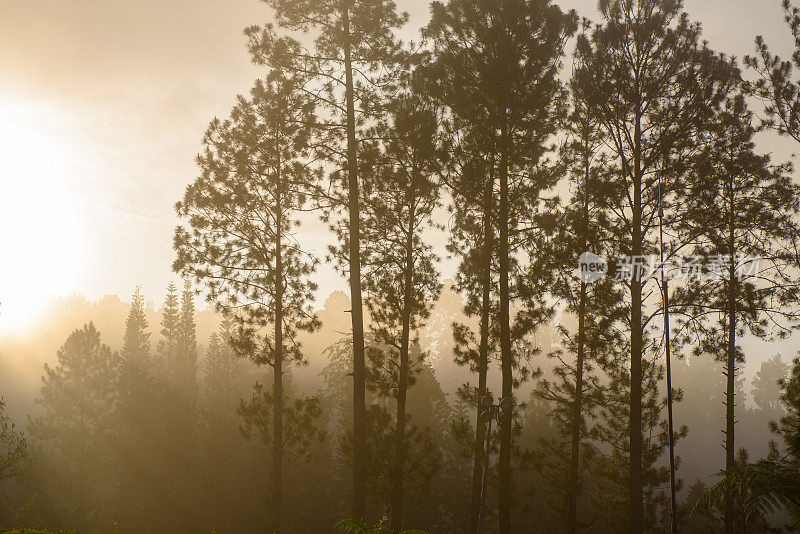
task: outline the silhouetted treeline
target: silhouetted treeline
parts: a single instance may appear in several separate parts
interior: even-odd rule
[[[245,29],[249,54],[265,73],[224,118],[211,121],[196,162],[200,172],[177,204],[174,271],[186,281],[182,292],[170,285],[158,325],[149,325],[141,293],[134,294],[119,350],[106,346],[92,322],[71,333],[44,373],[39,412],[29,419],[34,474],[13,490],[16,523],[91,532],[329,532],[345,517],[397,534],[412,527],[432,532],[574,532],[768,531],[786,508],[796,524],[800,493],[796,423],[798,365],[775,358],[761,365],[749,406],[742,381],[743,337],[767,341],[786,338],[800,326],[800,194],[789,163],[776,162],[756,145],[756,136],[769,129],[800,141],[800,86],[791,79],[800,54],[783,63],[757,38],[757,58],[746,58],[747,75],[735,59],[711,48],[678,0],[601,0],[597,23],[546,0],[434,0],[419,43],[403,44],[395,33],[409,18],[390,0],[264,0],[275,22]],[[350,295],[331,310],[314,310],[319,262],[330,262],[349,283]],[[223,320],[200,355],[194,296],[202,294]],[[330,225],[331,243],[325,251],[309,249],[299,229],[310,213]],[[785,1],[786,22],[800,44],[800,12]],[[442,388],[444,360],[462,368],[459,382]],[[301,385],[295,378],[304,366],[321,363],[319,378]],[[445,253],[458,264],[452,283],[443,280],[439,265]],[[445,321],[446,335],[424,341],[432,321]],[[724,469],[723,481],[708,489],[710,471]],[[768,447],[764,435],[770,428],[782,441]]]
[[[138,530],[130,525],[147,522],[152,532],[260,532],[270,513],[269,443],[259,437],[257,422],[240,411],[241,405],[260,406],[252,386],[271,383],[270,375],[237,356],[226,341],[232,324],[222,319],[198,341],[196,410],[179,426],[154,433],[142,455],[145,467],[119,454],[127,449],[117,436],[122,432],[118,409],[119,351],[105,346],[104,336],[88,324],[69,335],[61,350],[62,370],[56,360],[49,368],[65,378],[59,386],[79,400],[80,411],[50,404],[51,416],[32,420],[27,435],[35,463],[29,467],[31,476],[13,481],[5,470],[2,486],[4,524],[76,529],[80,532],[111,532],[117,522],[121,532]],[[352,410],[351,360],[346,336],[348,300],[338,293],[317,314],[327,327],[302,339],[309,355],[311,373],[300,368],[300,378],[288,380],[290,398],[310,396],[317,400],[316,435],[287,460],[286,532],[332,532],[332,525],[349,514],[349,455],[346,441]],[[436,347],[436,363],[423,364],[409,393],[408,410],[421,455],[414,460],[417,476],[407,482],[409,525],[433,532],[467,531],[474,434],[474,409],[451,387],[443,389],[439,380],[456,385],[459,370],[441,359],[455,348],[448,332],[425,332],[425,346]],[[692,429],[678,449],[682,459],[678,475],[684,482],[682,518],[701,492],[714,482],[713,474],[724,466],[719,447],[723,422],[724,377],[711,357],[693,357],[674,366],[674,379],[685,395],[677,410],[677,420]],[[533,522],[558,531],[562,515],[558,493],[565,483],[550,443],[560,443],[555,402],[544,400],[530,386],[525,391],[517,445],[529,459],[514,476],[520,490],[517,511],[521,522]],[[765,438],[768,422],[783,416],[778,380],[788,375],[789,363],[776,357],[764,362],[750,385],[740,380],[739,431],[752,459],[769,453]],[[391,455],[390,418],[392,405],[373,396],[375,444]],[[370,469],[371,506],[388,513],[391,491],[379,466],[389,458],[383,457]],[[133,495],[121,484],[141,474],[143,469],[158,469],[156,478],[140,481],[147,493],[160,496],[134,513]],[[474,325],[460,311],[462,301],[448,288],[433,310],[432,321],[449,321],[455,317]],[[152,348],[168,346],[157,322],[144,330],[151,333],[153,369],[164,368],[166,353]],[[548,327],[538,336],[543,354],[560,347],[558,332]],[[195,436],[194,449],[178,460],[166,456],[184,441],[187,426]],[[141,410],[162,414],[160,424],[168,425],[172,415],[159,398]],[[558,365],[543,365],[543,384],[556,379]],[[580,509],[603,511],[596,496]],[[43,434],[45,420],[55,421],[57,408],[60,425]],[[164,305],[157,316],[147,312],[149,318],[176,316]],[[5,444],[25,426],[19,425],[2,438]],[[108,333],[114,338],[127,330],[124,323]],[[493,389],[499,381],[494,370],[488,380]],[[164,382],[155,382],[164,395],[168,394]],[[16,466],[29,465],[18,453]],[[81,393],[73,389],[81,383],[87,386]],[[412,351],[415,359],[421,354],[419,346]],[[685,518],[687,526],[701,520]],[[41,393],[40,402],[52,395]]]

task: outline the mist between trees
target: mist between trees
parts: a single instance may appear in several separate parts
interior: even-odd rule
[[[246,28],[247,50],[264,74],[224,118],[214,118],[204,135],[196,179],[177,203],[174,271],[185,285],[171,287],[157,314],[148,313],[139,290],[132,296],[121,342],[111,348],[95,324],[121,328],[101,316],[72,331],[48,360],[24,436],[5,414],[1,422],[2,524],[93,532],[464,532],[767,532],[800,522],[800,361],[759,355],[762,363],[750,385],[742,379],[748,346],[766,347],[793,334],[800,317],[798,223],[800,198],[791,163],[775,161],[757,140],[769,129],[800,142],[800,94],[793,70],[800,65],[800,13],[786,1],[783,10],[799,51],[788,62],[774,56],[762,37],[743,65],[704,42],[701,29],[674,0],[602,0],[595,23],[548,0],[451,0],[433,3],[418,43],[400,43],[395,34],[409,19],[391,0],[264,0],[274,24]],[[668,296],[661,277],[581,281],[577,260],[585,251],[600,255],[728,258],[728,269],[714,279],[672,284]],[[319,262],[329,262],[349,283],[349,294],[334,293],[320,311],[313,304]],[[297,230],[306,211],[328,223],[332,243],[327,251],[309,250]],[[479,407],[488,392],[506,406],[489,436]],[[202,296],[216,313],[199,336],[195,300]],[[439,266],[445,255],[459,263],[455,278],[444,281]],[[670,361],[675,424],[670,432],[666,385]],[[759,257],[758,267],[741,277],[736,258]],[[431,228],[447,233],[446,247],[426,240]],[[670,314],[672,351],[666,360],[665,311]]]

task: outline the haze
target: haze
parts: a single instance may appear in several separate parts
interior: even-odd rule
[[[77,533],[104,533],[117,521],[115,513],[124,518],[124,534],[164,531],[193,533],[229,527],[231,532],[250,532],[254,524],[278,532],[304,532],[315,519],[306,500],[320,498],[319,515],[329,524],[350,517],[350,491],[354,496],[353,513],[357,515],[359,494],[370,506],[368,516],[376,520],[380,514],[403,516],[404,497],[407,505],[404,528],[421,527],[436,533],[455,531],[449,524],[476,523],[478,498],[496,497],[497,510],[490,509],[491,520],[501,526],[488,532],[510,534],[502,512],[514,501],[516,523],[531,522],[542,510],[549,510],[550,526],[570,514],[574,522],[582,512],[574,501],[571,513],[561,509],[563,503],[546,502],[550,495],[531,496],[535,507],[520,506],[524,499],[510,496],[512,453],[515,472],[531,486],[520,491],[545,491],[567,480],[557,464],[547,479],[547,469],[567,456],[557,454],[542,444],[567,444],[567,437],[579,441],[574,451],[600,443],[582,462],[599,462],[592,466],[612,467],[598,478],[598,487],[616,487],[617,495],[610,491],[598,508],[588,495],[580,498],[586,510],[611,510],[609,517],[634,517],[639,513],[624,478],[651,477],[645,481],[645,499],[661,500],[652,507],[665,529],[672,504],[668,502],[667,444],[663,379],[659,374],[663,355],[659,319],[627,336],[613,337],[617,330],[624,331],[634,322],[634,300],[602,294],[601,288],[591,297],[599,299],[599,306],[586,312],[585,302],[571,307],[562,304],[576,298],[571,287],[539,289],[511,296],[509,306],[508,276],[517,266],[502,268],[504,254],[508,262],[509,243],[493,245],[500,260],[490,256],[478,271],[478,255],[471,254],[473,289],[484,283],[485,329],[480,328],[480,311],[467,318],[462,295],[453,288],[462,257],[449,257],[445,249],[449,228],[435,228],[428,218],[415,227],[416,220],[401,228],[425,228],[419,242],[426,241],[439,256],[437,267],[441,276],[426,289],[398,292],[404,299],[420,298],[419,308],[431,307],[431,317],[414,316],[414,303],[405,302],[399,328],[395,317],[384,339],[367,313],[367,337],[359,340],[350,299],[351,287],[330,262],[322,260],[312,276],[317,285],[306,303],[301,286],[305,281],[261,288],[263,295],[236,297],[251,298],[262,307],[249,317],[247,306],[240,307],[229,316],[258,327],[238,331],[203,299],[216,279],[199,259],[187,260],[180,267],[187,276],[207,282],[184,287],[179,275],[172,271],[177,248],[188,258],[197,246],[183,241],[183,249],[173,243],[177,225],[190,223],[177,216],[175,204],[182,199],[187,187],[197,181],[199,166],[194,157],[203,149],[202,136],[215,117],[227,118],[238,94],[246,94],[267,70],[251,63],[242,29],[274,21],[269,8],[259,0],[142,0],[137,3],[109,0],[0,0],[0,439],[8,434],[3,423],[13,421],[31,435],[32,457],[43,458],[42,475],[26,478],[29,473],[5,476],[0,468],[0,528],[11,524],[54,529],[54,526],[88,525]],[[724,412],[724,395],[733,395],[735,385],[738,447],[746,447],[754,460],[769,455],[768,422],[786,414],[778,379],[795,376],[800,380],[800,363],[791,366],[791,358],[798,354],[798,333],[778,341],[738,334],[735,345],[698,349],[699,357],[675,358],[672,379],[678,388],[685,388],[675,410],[678,426],[688,424],[690,434],[681,438],[678,451],[684,461],[677,471],[686,484],[678,489],[681,508],[688,508],[705,489],[716,481],[715,474],[734,460],[724,457],[719,445],[723,428],[732,429],[733,411]],[[773,52],[788,58],[796,50],[794,42],[784,22],[780,0],[684,0],[690,19],[703,24],[702,38],[714,49],[740,60],[754,51],[754,38],[763,34]],[[530,457],[512,448],[511,417],[503,422],[500,400],[494,408],[497,422],[497,458],[490,459],[508,467],[507,477],[499,471],[489,490],[476,491],[485,435],[474,414],[480,408],[481,386],[496,394],[504,388],[510,402],[514,398],[515,422],[522,421],[514,446],[533,452]],[[86,340],[93,339],[95,325],[106,347],[97,344],[92,350],[106,358],[107,372],[90,393],[83,391],[83,381],[61,399],[47,398],[53,367],[67,360],[65,339],[81,339],[78,357],[92,353]],[[366,438],[358,440],[355,428],[366,423],[385,426],[374,430],[384,449],[402,459],[409,471],[391,469],[390,476],[380,471],[394,461],[394,455],[376,459],[368,493],[356,482],[351,487],[353,466],[367,470]],[[63,509],[58,492],[70,493],[76,483],[64,465],[55,460],[54,449],[69,457],[68,446],[78,443],[73,452],[75,472],[98,474],[96,484],[87,483],[85,500],[83,494],[73,498],[91,512],[78,519]],[[298,248],[323,257],[327,246],[337,240],[318,212],[299,214]],[[526,306],[544,308],[536,299],[538,290],[560,306],[542,327],[532,327],[514,340],[515,314]],[[92,440],[85,440],[105,452],[110,466],[94,465],[94,452],[82,450],[84,403],[105,406],[117,419],[106,421],[103,414],[94,413],[100,424],[94,425]],[[773,132],[757,133],[756,153],[771,153],[774,162],[795,161],[796,142]],[[419,38],[419,29],[429,21],[429,0],[396,0],[399,9],[409,12],[410,22],[400,32],[405,43]],[[392,309],[395,286],[402,277],[384,265],[384,279],[373,281],[371,311],[383,303],[383,309]],[[652,447],[657,451],[651,463],[646,449],[635,470],[619,460],[627,454],[631,459],[636,422],[658,443]],[[280,229],[275,231],[275,240],[263,247],[276,255],[272,264],[263,249],[251,253],[261,262],[257,268],[236,266],[241,271],[280,272],[284,264],[278,251],[282,245]],[[585,323],[574,318],[578,313],[590,313],[587,324],[592,323],[592,313],[605,320],[604,313],[614,318],[598,324],[608,325],[608,340],[602,334],[593,338],[598,347],[586,348],[588,365],[584,363]],[[580,15],[599,21],[595,0],[554,0],[564,10],[575,9]],[[480,163],[503,167],[508,181],[508,152],[501,158],[499,144],[484,154],[478,148]],[[364,254],[374,253],[387,231],[375,213],[392,210],[383,205],[373,211],[372,248]],[[730,381],[725,380],[721,361],[736,362],[733,349],[743,349],[746,361]],[[301,437],[289,445],[285,459],[282,445],[271,444],[268,432],[280,437],[284,424]],[[291,287],[285,328],[264,333],[281,314],[284,287]],[[574,354],[576,367],[586,365],[587,380],[580,387],[567,382],[573,370],[566,361]],[[642,374],[645,394],[631,386],[629,370],[642,362],[653,362]],[[492,207],[480,215],[499,222],[504,217],[508,236],[508,200],[492,200],[487,206],[507,204],[489,215]],[[284,278],[303,278],[304,273],[290,245]],[[454,321],[460,321],[474,331],[475,337],[460,345],[454,340]],[[125,398],[144,412],[151,409],[159,414],[141,425],[148,415],[126,418]],[[364,389],[371,414],[360,415],[352,383]],[[450,193],[438,193],[444,205],[432,210],[434,223],[444,223]],[[547,398],[548,381],[566,377],[561,398]],[[276,208],[265,217],[257,216],[263,221],[281,221],[285,209],[291,214],[291,192],[288,209],[276,200]],[[68,424],[57,426],[61,405],[74,401],[75,410],[63,418],[74,424],[78,432]],[[317,331],[304,329],[305,311],[316,313],[323,326]],[[360,342],[361,358],[366,354],[368,376],[360,386],[357,367]],[[558,185],[566,193],[583,187],[566,173]],[[654,282],[644,281],[651,298],[643,307],[653,309],[659,302]],[[274,416],[271,402],[285,402],[288,424]],[[297,340],[308,365],[296,365],[290,346]],[[291,158],[305,159],[302,142],[287,148]],[[181,488],[192,488],[194,501],[183,509]],[[481,377],[485,385],[458,391],[462,385],[476,386],[480,359],[485,363]],[[120,490],[104,510],[106,484]],[[419,479],[420,493],[409,492],[404,477]],[[406,273],[424,271],[427,263],[410,261]],[[567,436],[565,420],[577,414],[576,430]],[[567,66],[560,75],[565,81],[570,75],[571,48],[563,60]],[[414,445],[420,457],[407,456],[403,439]],[[277,181],[285,164],[278,140]],[[580,413],[584,384],[590,416]],[[774,524],[785,519],[780,513],[759,518]],[[625,194],[615,196],[606,190],[606,198],[597,202],[618,202]],[[512,172],[530,172],[512,157]],[[577,473],[568,499],[578,500]],[[713,120],[706,123],[702,135],[714,136]],[[635,400],[642,415],[625,404],[625,396]],[[581,435],[584,416],[590,419],[592,430]],[[431,436],[433,446],[415,433],[421,428]],[[375,153],[384,154],[390,144],[383,138]],[[381,168],[377,158],[364,164],[370,170]],[[205,430],[212,427],[218,414],[219,436]],[[446,113],[453,112],[462,100],[453,98]],[[288,458],[292,453],[309,460],[306,465]],[[688,203],[687,196],[673,191],[666,194]],[[209,171],[218,181],[211,185],[212,195],[224,181]],[[569,210],[558,212],[561,221],[571,221]],[[168,482],[157,479],[164,473],[178,474]],[[575,474],[578,468],[577,453],[569,459]],[[588,200],[583,230],[590,228]],[[476,233],[465,250],[485,237]],[[511,257],[528,253],[528,249],[512,249]],[[498,312],[505,305],[511,308],[511,318]],[[126,495],[127,488],[139,488],[141,495]],[[391,432],[403,432],[403,439],[390,440]],[[495,174],[491,174],[488,192],[494,192]],[[693,347],[689,341],[679,349],[688,354]],[[792,179],[800,184],[800,171],[792,170]],[[272,340],[286,335],[291,340],[272,344]],[[443,457],[450,462],[444,470],[437,463]],[[187,463],[174,462],[176,457],[191,456]],[[390,171],[374,180],[389,182]],[[564,251],[556,246],[548,249],[554,256]],[[153,459],[146,470],[137,461]],[[512,294],[522,285],[512,278]],[[583,380],[583,368],[575,372],[576,381]],[[222,212],[227,208],[225,201],[214,204]],[[467,358],[467,366],[454,363],[457,358]],[[163,431],[162,441],[147,440]],[[137,506],[150,509],[148,514],[138,514]],[[715,311],[721,317],[735,306]],[[141,398],[126,394],[140,388]],[[207,394],[216,386],[224,395]],[[426,462],[437,465],[429,476]],[[225,270],[225,259],[212,267]],[[225,465],[225,458],[235,458],[235,465]],[[3,512],[16,511],[12,522]],[[333,439],[326,443],[324,434],[332,431]],[[267,504],[271,490],[279,496]],[[442,495],[457,504],[442,504]],[[425,492],[433,491],[436,498],[429,501]],[[561,276],[575,283],[574,273]],[[456,509],[460,500],[470,509]],[[240,505],[244,511],[241,518],[235,518]],[[419,516],[430,524],[416,525]],[[717,349],[717,361],[707,353]],[[584,299],[588,290],[578,283]],[[414,384],[415,371],[419,371],[419,384]],[[567,393],[577,391],[574,403]],[[473,208],[476,213],[482,210],[478,201]],[[397,353],[398,363],[387,359]],[[641,453],[642,432],[637,437]],[[429,252],[423,245],[420,258]],[[763,110],[757,106],[753,108],[758,116]],[[92,515],[98,511],[103,523]],[[168,295],[168,285],[177,284]],[[682,511],[681,521],[690,521]],[[191,294],[195,286],[201,296]],[[746,79],[755,73],[745,70]],[[518,355],[537,356],[527,360]],[[616,154],[622,162],[628,156]],[[477,222],[468,231],[476,232]],[[639,358],[630,358],[639,349]],[[286,476],[280,474],[286,463]],[[406,409],[406,390],[410,390]]]
[[[4,233],[3,260],[0,264],[0,333],[8,335],[29,327],[46,307],[49,297],[79,293],[93,300],[112,293],[127,297],[141,283],[146,300],[160,302],[171,279],[172,236],[176,222],[173,205],[197,173],[194,161],[204,129],[213,116],[225,116],[237,93],[246,92],[259,74],[244,48],[243,27],[271,20],[268,8],[256,0],[147,0],[135,3],[80,0],[0,0],[0,168],[0,227],[14,231]],[[790,37],[783,29],[778,1],[720,0],[688,0],[685,7],[693,19],[703,22],[704,36],[714,47],[740,57],[752,52],[755,34],[767,35],[776,51],[789,51]],[[398,0],[399,7],[412,15],[404,36],[411,40],[427,17],[427,1]],[[324,225],[310,217],[303,229],[303,240],[310,249],[321,249],[331,239]],[[335,289],[345,289],[345,283],[325,264],[316,275],[320,281],[319,304]],[[565,0],[560,5],[594,17],[595,0]],[[785,155],[785,141],[770,140],[774,149]],[[444,263],[444,276],[453,275],[453,262]]]

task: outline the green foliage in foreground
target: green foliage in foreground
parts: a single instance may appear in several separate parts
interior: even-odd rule
[[[764,516],[785,507],[789,510],[794,527],[800,526],[800,476],[794,469],[779,462],[770,460],[762,460],[755,463],[738,466],[726,473],[723,479],[705,493],[696,505],[693,513],[705,512],[724,500],[726,494],[744,495],[745,517]]]
[[[336,528],[342,530],[348,534],[389,534],[391,531],[389,526],[387,517],[383,517],[380,521],[371,527],[363,521],[350,519],[339,522],[336,526]],[[418,530],[405,530],[400,533],[403,534],[427,534],[426,532]]]

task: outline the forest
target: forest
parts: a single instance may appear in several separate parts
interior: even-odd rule
[[[175,203],[172,276],[163,302],[148,303],[140,287],[131,295],[61,299],[46,329],[2,351],[41,355],[34,387],[0,381],[0,394],[25,409],[12,410],[0,399],[0,528],[0,532],[100,534],[223,533],[498,534],[525,533],[759,533],[800,531],[800,365],[795,332],[800,326],[800,194],[791,157],[778,157],[763,139],[782,139],[800,150],[800,8],[782,0],[783,28],[796,50],[786,58],[769,48],[770,37],[754,36],[753,53],[740,59],[712,47],[679,0],[598,0],[596,21],[553,0],[434,0],[414,41],[398,37],[410,17],[392,0],[260,0],[267,23],[244,28],[245,53],[262,74],[225,115],[209,121],[195,163],[197,172]],[[347,292],[327,288],[317,273],[329,265],[347,282]],[[315,222],[325,226],[324,248],[306,241],[302,229]]]

